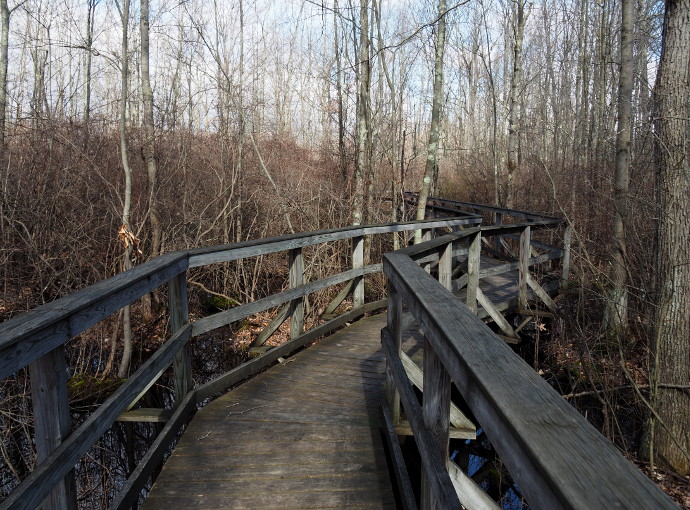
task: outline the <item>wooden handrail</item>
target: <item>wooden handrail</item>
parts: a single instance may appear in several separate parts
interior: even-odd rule
[[[444,242],[449,244],[460,238],[487,232],[500,233],[501,229],[472,229],[384,255],[384,270],[389,282],[389,324],[382,333],[382,341],[387,359],[387,406],[394,421],[399,415],[399,402],[401,398],[421,455],[430,494],[421,501],[421,508],[457,508],[471,503],[454,501],[448,491],[450,476],[448,472],[448,432],[428,420],[429,412],[420,408],[400,361],[400,342],[403,326],[402,306],[406,305],[425,337],[425,374],[424,407],[427,402],[427,388],[435,387],[430,398],[440,406],[437,411],[449,420],[444,381],[449,377],[454,383],[532,507],[545,509],[614,508],[630,507],[669,509],[678,507],[664,493],[629,461],[495,334],[468,308],[413,260],[413,256],[440,249]],[[522,229],[522,251],[529,251],[529,224],[523,224]],[[524,270],[530,266],[530,255],[521,255],[519,264]],[[520,279],[530,285],[528,273]]]

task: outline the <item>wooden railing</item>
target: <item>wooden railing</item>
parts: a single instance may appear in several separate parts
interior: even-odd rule
[[[528,287],[549,306],[550,297],[531,275],[532,266],[566,254],[567,250],[550,249],[542,256],[533,256],[530,235],[534,230],[563,227],[558,220],[537,217],[524,218],[526,223],[468,229],[384,255],[384,271],[388,278],[388,325],[382,332],[382,342],[387,361],[386,400],[383,405],[390,437],[395,438],[394,430],[401,417],[401,403],[423,462],[420,505],[422,509],[498,508],[476,484],[449,459],[449,414],[451,410],[451,383],[455,386],[516,482],[531,507],[544,509],[675,508],[674,503],[559,395],[476,315],[478,304],[485,308],[493,306],[482,295],[477,282],[487,272],[479,269],[479,253],[482,240],[496,236],[519,235],[518,263],[501,266],[500,271],[519,269],[520,308],[526,305]],[[412,324],[424,335],[423,396],[420,404],[401,357],[402,332]],[[453,295],[454,253],[464,253],[466,257],[461,278],[468,288],[465,304]],[[396,473],[406,509],[418,508],[406,470],[399,461]],[[433,278],[423,266],[431,254],[438,260],[438,279]],[[509,336],[512,327],[507,323],[500,328]],[[401,459],[394,443],[393,458]]]
[[[364,265],[363,248],[365,236],[422,230],[429,239],[431,230],[443,227],[470,227],[480,223],[482,218],[471,214],[460,214],[453,218],[394,224],[353,227],[299,234],[167,254],[71,295],[35,309],[0,325],[0,381],[28,366],[33,406],[38,463],[35,469],[0,505],[1,509],[32,509],[43,503],[43,508],[67,509],[76,507],[75,483],[71,471],[83,456],[118,419],[136,420],[136,413],[127,414],[172,363],[174,371],[174,409],[159,412],[167,421],[150,448],[139,462],[111,507],[120,509],[132,507],[178,432],[201,402],[239,382],[310,342],[371,310],[385,306],[385,301],[364,303],[364,277],[382,270],[382,263]],[[71,431],[64,346],[68,341],[144,295],[167,284],[168,292],[171,336],[148,360],[75,430]],[[187,300],[187,270],[191,268],[287,251],[289,262],[289,290],[189,323]],[[188,341],[193,337],[283,304],[288,305],[291,319],[291,339],[286,343],[198,387],[193,387]],[[340,240],[352,240],[352,268],[317,281],[303,282],[302,248]],[[353,309],[307,331],[303,324],[303,299],[310,294],[342,282],[351,282],[354,305]]]

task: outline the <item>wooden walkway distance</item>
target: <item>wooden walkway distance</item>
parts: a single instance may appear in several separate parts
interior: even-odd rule
[[[395,508],[395,501],[380,431],[381,421],[379,406],[383,395],[384,365],[380,342],[380,331],[387,321],[384,314],[362,320],[277,365],[212,402],[197,413],[165,465],[143,507],[147,509],[197,508],[274,508],[278,509],[353,508]]]

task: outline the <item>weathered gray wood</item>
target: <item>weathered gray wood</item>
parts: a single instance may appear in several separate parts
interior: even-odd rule
[[[393,462],[393,468],[395,475],[400,497],[404,510],[417,510],[417,506],[412,486],[406,466],[402,451],[398,442],[397,435],[389,407],[385,399],[381,403],[382,411],[386,425],[386,430],[385,437]]]
[[[424,387],[422,412],[424,424],[429,433],[433,447],[437,449],[438,453],[445,461],[443,467],[447,470],[449,437],[449,424],[451,397],[451,382],[450,377],[440,359],[427,339],[425,339],[424,348]],[[446,508],[434,495],[431,486],[430,478],[434,474],[427,474],[425,470],[422,474],[421,500],[420,507],[425,510],[442,509]]]
[[[479,287],[480,254],[481,250],[481,231],[474,234],[470,239],[470,244],[467,263],[468,267],[467,274],[467,283],[466,304],[470,310],[476,313],[477,309],[477,295]]]
[[[290,288],[297,288],[303,284],[304,269],[303,265],[302,248],[297,248],[289,251],[289,280]],[[296,338],[303,332],[304,322],[304,295],[292,301],[290,305],[291,313],[291,322],[290,324],[291,338]]]
[[[364,237],[355,237],[352,241],[352,266],[355,271],[363,267],[364,263]],[[357,308],[364,304],[364,278],[360,276],[353,279],[354,290],[353,295],[354,307]]]
[[[290,310],[291,306],[289,304],[281,308],[281,309],[272,320],[260,333],[251,344],[252,349],[260,347],[274,334],[290,315]]]
[[[555,303],[544,289],[528,274],[527,277],[527,282],[529,286],[552,312],[557,312],[557,307]]]
[[[455,384],[532,507],[549,509],[570,508],[626,508],[632,500],[640,508],[675,508],[674,503],[643,474],[631,464],[593,427],[502,341],[466,308],[448,299],[447,291],[408,258],[395,253],[384,255],[384,270],[442,359]]]
[[[477,291],[477,299],[483,308],[505,334],[507,336],[511,338],[517,339],[518,336],[510,325],[500,312],[486,296],[478,286]]]
[[[71,430],[69,405],[67,387],[67,369],[64,348],[61,344],[29,365],[32,403],[34,415],[35,437],[35,443],[38,463],[48,458],[69,434]],[[77,505],[76,488],[73,469],[53,488],[41,506],[45,510],[76,509]]]
[[[434,498],[438,501],[442,508],[459,509],[460,505],[448,473],[445,467],[446,460],[440,453],[436,443],[434,442],[425,426],[421,408],[410,382],[402,365],[389,330],[386,328],[381,331],[381,339],[386,359],[387,368],[389,367],[410,423],[417,444],[424,469],[427,475]]]
[[[159,349],[76,430],[65,439],[46,460],[39,464],[33,472],[0,504],[1,510],[35,508],[59,481],[68,473],[84,454],[104,433],[143,389],[150,384],[151,377],[161,373],[171,363],[174,356],[191,337],[191,328],[188,324],[179,331]]]
[[[527,294],[527,279],[529,275],[530,242],[531,236],[531,230],[529,226],[525,226],[520,238],[519,266],[518,299],[519,308],[525,309],[527,306],[528,295]]]
[[[168,417],[166,425],[156,438],[153,443],[130,476],[110,506],[114,510],[127,510],[131,508],[137,503],[140,493],[153,473],[159,466],[176,435],[196,408],[196,398],[195,391],[191,390]]]
[[[171,279],[168,283],[168,295],[170,319],[170,331],[173,334],[182,329],[189,322],[188,309],[187,286],[186,271]],[[177,404],[181,403],[186,395],[193,387],[191,362],[188,345],[184,344],[175,356],[173,361],[174,381],[175,400]]]
[[[230,309],[199,320],[193,323],[193,337],[222,326],[230,324],[255,314],[289,302],[298,298],[328,287],[360,276],[380,271],[381,264],[374,264],[363,268],[350,270],[319,280],[302,285],[296,288],[287,290],[247,304]]]
[[[353,281],[350,281],[343,287],[337,295],[326,308],[321,316],[327,319],[332,318],[335,311],[352,291],[353,285]]]
[[[123,413],[119,416],[116,421],[123,422],[138,422],[161,423],[165,423],[170,420],[171,416],[173,415],[173,411],[169,409],[155,408],[138,408]]]
[[[449,460],[449,473],[459,499],[464,508],[468,510],[485,510],[489,509],[496,510],[500,508],[488,495],[484,490],[475,483],[473,479],[468,476],[453,462]]]
[[[400,294],[396,291],[394,287],[389,285],[388,290],[388,299],[387,327],[393,341],[393,347],[398,357],[401,353],[402,335],[404,330],[403,323],[402,298]],[[393,426],[397,426],[400,421],[400,398],[391,369],[387,363],[386,370],[386,396],[391,415]]]
[[[456,405],[451,402],[450,407],[450,422],[452,426],[456,428],[459,433],[461,431],[464,435],[457,435],[453,437],[462,437],[468,439],[476,439],[476,428],[472,422],[464,415]],[[423,370],[402,350],[400,354],[401,361],[411,383],[423,392],[424,390],[424,379]]]
[[[562,288],[567,289],[568,284],[570,269],[571,246],[572,236],[572,228],[569,224],[565,230],[563,244],[564,242],[564,250],[562,261]]]
[[[107,317],[121,308],[161,285],[174,276],[185,270],[187,265],[186,253],[170,253],[70,295],[39,307],[10,320],[0,324],[0,379],[4,379],[23,367]]]
[[[452,289],[453,257],[453,243],[448,243],[445,248],[442,249],[439,254],[439,267],[438,271],[439,275],[439,281],[445,288],[450,290]]]
[[[497,235],[493,237],[494,249],[495,253],[500,253],[501,243],[501,235]],[[495,215],[495,225],[502,225],[503,221],[502,220],[503,214],[500,212],[496,212]]]

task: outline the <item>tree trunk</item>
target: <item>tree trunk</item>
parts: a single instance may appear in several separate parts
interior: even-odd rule
[[[656,305],[654,343],[652,365],[654,369],[652,395],[661,424],[652,423],[650,436],[654,438],[655,456],[660,463],[682,475],[690,474],[690,398],[686,392],[659,387],[660,384],[686,385],[690,379],[690,256],[690,163],[688,157],[690,150],[690,82],[690,67],[690,0],[667,0],[666,5],[661,60],[654,93],[658,110],[656,115],[657,195],[659,209],[657,258],[656,263]]]
[[[155,258],[160,254],[161,230],[158,209],[158,175],[155,154],[155,148],[153,106],[153,93],[151,85],[149,66],[150,56],[150,50],[149,35],[150,31],[149,12],[149,0],[140,0],[140,6],[141,70],[141,79],[143,106],[143,124],[142,129],[144,138],[142,152],[147,168],[149,203],[149,222],[151,230],[151,246],[149,258]]]
[[[358,60],[359,78],[357,109],[357,153],[355,173],[355,190],[353,206],[353,225],[358,225],[362,223],[365,203],[365,180],[369,172],[367,167],[370,135],[369,114],[371,69],[370,58],[369,25],[368,20],[369,0],[360,0],[360,44]]]
[[[526,20],[524,11],[526,0],[519,0],[515,3],[514,24],[513,61],[511,79],[509,105],[509,114],[507,164],[507,179],[504,202],[508,208],[513,208],[513,192],[512,187],[515,171],[518,165],[518,155],[519,139],[520,135],[518,125],[518,118],[520,106],[518,102],[521,94],[522,82],[522,53],[524,34],[524,29]]]
[[[4,157],[5,134],[6,113],[7,101],[7,83],[8,61],[9,35],[9,31],[10,11],[8,5],[7,0],[0,0],[0,97],[0,162]]]
[[[431,122],[427,147],[427,156],[424,175],[419,194],[416,213],[416,219],[420,220],[425,218],[427,200],[431,188],[437,187],[432,182],[439,158],[438,151],[440,132],[441,112],[443,101],[443,64],[445,45],[445,34],[446,24],[445,20],[446,6],[446,0],[438,0],[438,20],[436,30],[434,72]],[[421,242],[421,231],[415,231],[415,243]]]
[[[627,198],[629,182],[632,99],[634,79],[633,42],[634,44],[633,32],[636,15],[636,0],[623,0],[621,5],[622,17],[620,36],[620,67],[618,97],[618,127],[617,131],[614,184],[614,203],[612,233],[611,288],[605,320],[605,327],[615,333],[620,334],[624,332],[627,322],[627,304],[628,300],[626,256]]]
[[[126,135],[126,113],[128,94],[128,68],[129,64],[128,51],[128,30],[130,7],[130,0],[123,0],[122,5],[118,2],[122,24],[122,44],[120,116],[119,121],[120,147],[121,158],[125,179],[125,185],[122,218],[122,224],[125,232],[129,231],[132,187],[132,172],[129,165]],[[123,378],[127,377],[131,358],[132,348],[131,308],[129,304],[124,308],[123,321],[123,352],[118,371],[118,377]],[[125,244],[124,261],[124,271],[132,268],[132,246]]]

